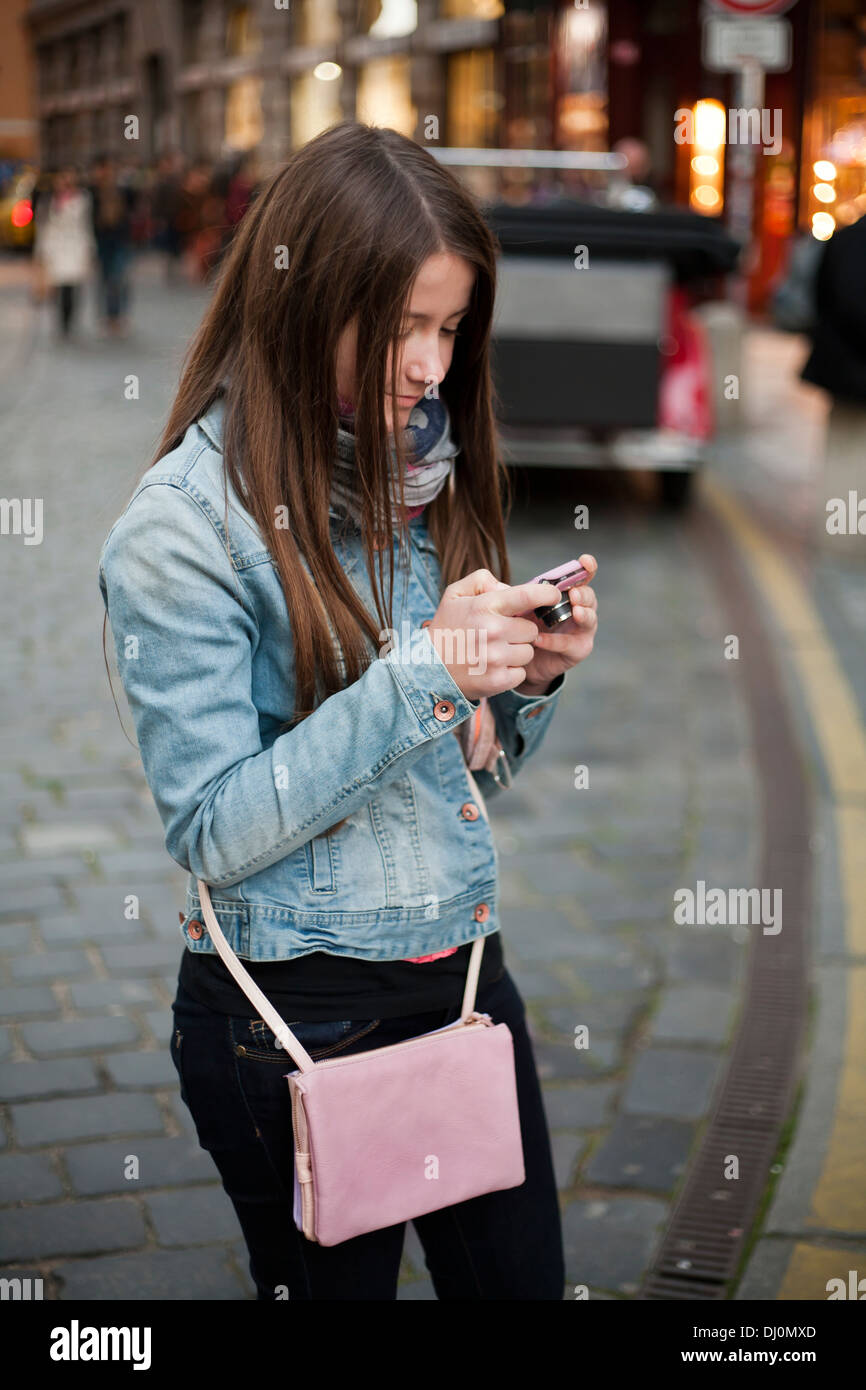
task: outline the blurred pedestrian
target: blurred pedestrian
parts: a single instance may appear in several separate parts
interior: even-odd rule
[[[215,182],[211,168],[206,165],[200,165],[197,170],[196,193],[198,197],[197,225],[190,242],[190,257],[189,264],[192,278],[203,283],[209,280],[218,263],[223,245],[226,225],[226,197]]]
[[[650,152],[645,142],[633,137],[625,137],[615,144],[612,152],[623,157],[626,161],[624,167],[610,174],[604,199],[607,206],[624,211],[647,211],[655,207],[658,200],[648,178],[650,169]]]
[[[127,183],[121,183],[116,167],[110,157],[102,155],[94,161],[91,171],[91,192],[94,231],[99,269],[99,307],[104,330],[110,336],[125,336],[128,331],[128,317],[130,294],[130,269],[132,250],[132,218],[136,201],[134,189]]]
[[[862,553],[862,537],[855,532],[828,528],[828,505],[833,498],[847,503],[850,491],[858,495],[863,489],[866,448],[866,216],[836,232],[823,248],[814,283],[814,323],[811,330],[812,350],[801,372],[802,379],[827,390],[832,400],[827,427],[824,483],[818,536],[823,548],[839,553]]]
[[[96,246],[92,221],[92,201],[89,192],[81,183],[75,166],[65,166],[55,174],[51,194],[40,197],[36,222],[33,255],[48,291],[54,293],[57,306],[59,335],[65,339],[71,335],[76,318],[80,287],[91,277],[96,255]]]
[[[202,248],[201,235],[204,229],[204,214],[206,202],[210,195],[211,175],[209,166],[199,161],[187,169],[181,183],[177,216],[178,233],[181,242],[183,263],[187,277],[195,282],[204,278],[201,256]]]
[[[177,277],[183,251],[183,235],[180,223],[184,161],[179,152],[166,152],[158,161],[155,183],[152,192],[151,209],[156,247],[164,253],[166,281],[170,283]]]
[[[257,183],[254,155],[249,151],[245,151],[239,157],[229,183],[226,199],[225,220],[231,236],[253,198]]]

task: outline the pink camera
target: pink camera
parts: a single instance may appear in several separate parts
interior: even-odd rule
[[[573,629],[577,626],[573,623],[571,603],[566,593],[570,588],[587,582],[590,576],[577,560],[572,560],[534,577],[531,583],[548,582],[555,584],[558,589],[566,595],[563,599],[552,605],[545,605],[532,610],[541,623],[549,630],[556,631],[568,630],[565,625],[571,623]]]

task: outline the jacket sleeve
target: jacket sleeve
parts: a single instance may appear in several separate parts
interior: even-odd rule
[[[254,609],[214,525],[188,492],[172,483],[156,482],[139,490],[107,536],[99,560],[99,585],[111,626],[120,675],[134,720],[145,775],[164,826],[166,850],[177,863],[214,887],[227,887],[272,864],[367,803],[384,783],[402,774],[429,749],[432,740],[450,734],[476,707],[462,694],[423,628],[412,632],[410,653],[396,639],[387,655],[375,658],[357,681],[323,701],[311,715],[263,749],[252,691],[252,656],[260,638]],[[445,700],[454,705],[452,717],[440,720],[434,712]]]
[[[498,735],[507,759],[512,779],[516,777],[528,759],[539,747],[556,710],[559,695],[565,684],[566,673],[560,673],[551,683],[545,694],[536,696],[523,695],[513,691],[506,691],[490,698],[489,703],[493,713]],[[473,774],[486,800],[505,791],[488,770],[480,769]]]

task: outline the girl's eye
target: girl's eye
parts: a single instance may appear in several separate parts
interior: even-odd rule
[[[448,336],[455,337],[459,335],[459,329],[442,329],[441,331]],[[409,337],[412,331],[411,325],[410,327],[401,332],[398,336],[401,340]]]

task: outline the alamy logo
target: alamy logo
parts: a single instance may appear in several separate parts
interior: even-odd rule
[[[778,155],[782,147],[782,110],[778,108],[730,108],[727,113],[727,133],[726,140],[729,145],[763,145],[763,155]],[[674,139],[677,144],[695,145],[695,114],[692,108],[678,108],[674,114],[675,126]],[[720,127],[725,113],[719,108]]]
[[[23,535],[25,545],[37,545],[42,543],[43,535],[43,498],[7,498],[0,498],[0,535]]]
[[[132,1361],[134,1370],[145,1370],[151,1367],[151,1327],[101,1327],[87,1326],[81,1327],[77,1319],[73,1319],[69,1327],[57,1326],[51,1332],[50,1358],[56,1361]]]
[[[843,1279],[839,1277],[828,1280],[825,1286],[828,1294],[828,1301],[843,1299],[862,1301],[866,1300],[866,1278],[859,1278],[857,1270],[849,1270],[847,1288]]]
[[[13,1277],[11,1278],[0,1278],[0,1301],[27,1301],[43,1299],[43,1282],[41,1278],[32,1279],[28,1278]]]
[[[733,888],[726,890],[718,888],[708,890],[705,881],[699,880],[694,888],[678,888],[674,894],[674,922],[678,924],[699,925],[763,925],[763,935],[776,935],[782,930],[782,890]]]
[[[449,666],[457,664],[466,666],[472,675],[484,675],[487,668],[486,657],[487,631],[437,628],[435,643],[426,628],[413,628],[409,620],[403,619],[400,630],[393,628],[380,629],[379,636],[381,644],[378,654],[383,660],[393,654],[392,660],[403,665],[429,664],[431,660],[431,641],[442,661]]]
[[[866,535],[866,498],[861,499],[855,490],[849,490],[847,498],[830,498],[826,504],[827,517],[826,526],[827,534]]]

